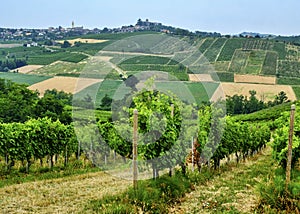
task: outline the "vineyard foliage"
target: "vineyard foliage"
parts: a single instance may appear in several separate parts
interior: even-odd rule
[[[275,150],[278,154],[275,158],[284,163],[285,146],[283,143],[287,136],[283,134],[285,128],[280,126],[284,121],[273,123],[269,120],[274,120],[280,116],[271,112],[280,112],[279,109],[286,109],[288,104],[283,104],[281,108],[275,106],[273,110],[268,109],[260,112],[242,116],[226,116],[221,102],[214,103],[199,108],[195,105],[183,104],[174,97],[152,90],[144,90],[134,95],[133,102],[129,107],[119,109],[112,115],[108,114],[104,120],[98,120],[98,126],[91,126],[88,121],[77,118],[78,122],[85,124],[79,134],[80,144],[90,147],[84,149],[92,160],[102,160],[111,155],[110,151],[118,152],[121,156],[132,159],[132,112],[135,107],[139,112],[139,157],[144,160],[151,160],[165,156],[161,161],[151,163],[154,171],[160,170],[165,167],[183,163],[190,144],[186,143],[198,132],[197,140],[199,144],[198,151],[206,162],[213,161],[215,167],[219,166],[222,159],[235,154],[238,160],[254,153],[264,147],[270,139],[271,130],[277,129],[278,133],[274,139]],[[70,120],[66,120],[67,112],[64,112],[64,105],[70,104],[70,95],[55,91],[48,91],[42,99],[35,98],[36,105],[35,110],[38,115],[37,119],[32,119],[11,123],[5,120],[1,124],[1,155],[6,161],[7,166],[13,165],[16,160],[28,163],[28,169],[34,159],[42,160],[46,157],[50,157],[51,167],[53,163],[51,158],[55,155],[62,155],[67,158],[78,151],[78,142]],[[258,105],[259,101],[254,97],[256,93],[252,92],[253,97],[246,106]],[[299,124],[296,124],[295,150],[297,146]],[[120,119],[113,121],[107,117],[116,117]],[[106,151],[96,155],[94,151]],[[296,149],[295,154],[296,161],[298,153]],[[107,144],[101,144],[104,139]],[[48,108],[47,106],[55,107],[55,109]],[[198,126],[197,123],[197,110],[198,112]],[[101,137],[96,137],[99,132]],[[97,110],[99,114],[104,114]]]
[[[40,159],[41,161],[47,156],[49,157],[51,168],[53,165],[53,156],[57,154],[63,154],[67,157],[77,150],[77,144],[74,140],[74,132],[71,125],[65,125],[58,121],[55,122],[48,118],[44,118],[40,119],[31,119],[24,123],[0,123],[0,153],[3,158],[4,156],[7,167],[13,166],[15,161],[20,160],[18,161],[27,162],[28,171],[33,159]]]
[[[222,110],[215,107],[215,103],[211,106],[207,106],[199,111],[199,117],[200,125],[199,123],[198,142],[200,145],[197,149],[200,154],[202,154],[202,162],[204,163],[212,159],[214,163],[215,168],[220,166],[220,160],[234,154],[236,155],[238,161],[243,158],[244,159],[248,156],[253,154],[263,148],[270,139],[271,135],[269,124],[264,122],[257,123],[236,121],[233,117],[227,116],[226,118],[221,116],[223,115]]]
[[[274,135],[274,141],[272,145],[273,149],[273,156],[284,169],[286,167],[287,159],[288,142],[289,138],[290,117],[290,113],[291,112],[287,111],[282,114],[282,116],[275,121],[275,125],[277,128]],[[293,138],[292,167],[295,167],[300,157],[300,115],[296,113],[295,115],[295,119],[294,132]],[[300,108],[299,101],[296,106],[296,110]]]

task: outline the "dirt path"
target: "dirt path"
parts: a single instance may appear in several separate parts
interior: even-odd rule
[[[217,175],[205,185],[197,186],[194,191],[186,195],[186,197],[182,199],[182,203],[170,209],[170,213],[213,213],[253,213],[254,209],[258,202],[258,196],[255,190],[255,185],[259,183],[273,168],[271,154],[271,149],[267,147],[261,154],[257,155],[242,163],[237,167],[231,165],[230,169]]]
[[[68,177],[64,178],[47,180],[20,184],[8,186],[0,189],[0,213],[79,213],[90,200],[99,199],[105,195],[112,195],[124,191],[131,182],[126,180],[122,180],[111,176],[102,172],[97,172],[95,173],[90,173],[82,175]]]

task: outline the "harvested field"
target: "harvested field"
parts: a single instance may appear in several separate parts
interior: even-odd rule
[[[0,48],[9,48],[20,47],[23,45],[21,44],[0,44]]]
[[[44,66],[41,65],[28,65],[21,67],[15,70],[18,70],[19,73],[27,74],[28,73],[38,69]]]
[[[255,75],[241,75],[235,74],[234,77],[234,82],[239,83],[253,83],[270,84],[275,85],[276,83],[276,77],[271,77]]]
[[[225,95],[232,96],[236,94],[241,95],[247,96],[248,97],[250,96],[249,92],[250,90],[254,90],[258,93],[256,95],[258,99],[261,99],[266,102],[267,101],[274,100],[274,98],[280,91],[284,91],[287,95],[288,99],[292,100],[296,100],[296,97],[294,92],[291,86],[283,85],[265,85],[259,84],[239,83],[221,83],[221,87],[222,87],[225,94]]]
[[[214,82],[214,81],[211,76],[210,74],[189,74],[189,80],[193,82]]]
[[[98,43],[102,43],[107,41],[109,40],[101,40],[93,39],[89,39],[75,38],[77,39],[67,40],[72,46],[73,44],[74,46],[75,42],[88,43],[93,44]],[[57,41],[58,43],[62,43],[66,40],[59,40],[61,41]]]
[[[224,100],[226,99],[226,95],[223,90],[221,83],[219,86],[213,94],[211,98],[210,97],[210,102],[217,102],[219,100]]]
[[[54,76],[60,74],[65,74],[76,73],[80,74],[80,73],[86,64],[86,62],[84,61],[80,63],[65,62],[61,61],[57,61],[55,62],[54,62],[41,68],[32,71],[29,73],[35,74],[50,75]]]
[[[1,213],[80,213],[82,209],[89,201],[99,199],[107,195],[113,195],[125,190],[131,181],[113,177],[103,172],[98,172],[96,173],[91,173],[63,178],[40,181],[13,185],[1,188],[0,191],[0,206]]]
[[[36,84],[29,86],[28,88],[32,90],[37,90],[39,91],[41,96],[43,96],[44,92],[48,89],[56,89],[59,91],[63,91],[65,92],[74,94],[84,89],[89,86],[102,81],[101,79],[82,78],[70,77],[57,77],[59,76],[52,78]]]

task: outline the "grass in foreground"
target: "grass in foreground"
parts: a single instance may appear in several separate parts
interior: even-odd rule
[[[46,166],[40,167],[39,164],[34,164],[30,169],[29,173],[25,173],[25,167],[13,168],[9,171],[7,171],[6,166],[2,165],[0,167],[0,188],[16,184],[20,184],[29,182],[45,180],[61,178],[88,173],[101,171],[98,167],[93,167],[91,162],[86,162],[86,164],[84,160],[74,160],[70,162],[65,166],[61,163],[54,166],[52,169]]]
[[[185,177],[179,171],[173,177],[163,176],[156,180],[139,181],[137,192],[130,188],[125,192],[114,196],[108,196],[101,199],[93,200],[86,206],[84,212],[88,213],[92,212],[101,213],[138,213],[142,212],[149,213],[204,213],[208,212],[215,213],[252,213],[257,203],[256,199],[255,186],[261,181],[263,177],[267,176],[273,168],[273,162],[271,157],[270,148],[260,154],[253,157],[236,167],[235,162],[228,165],[223,165],[219,171],[205,171],[201,173],[195,172],[193,173],[189,172]],[[189,194],[185,196],[189,192]]]
[[[188,195],[183,203],[178,206],[176,206],[172,209],[173,213],[254,213],[258,202],[258,194],[256,191],[256,185],[260,183],[264,177],[268,175],[274,169],[273,160],[272,160],[270,148],[268,148],[261,153],[250,158],[236,167],[233,164],[225,166],[225,172],[216,176],[205,185],[197,186],[195,191]]]

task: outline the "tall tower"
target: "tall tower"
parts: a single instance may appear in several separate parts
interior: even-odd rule
[[[75,26],[74,21],[72,21],[72,28],[76,27]]]

